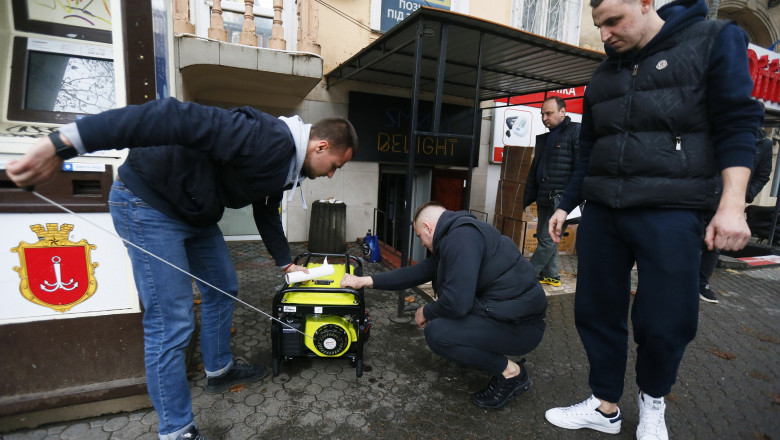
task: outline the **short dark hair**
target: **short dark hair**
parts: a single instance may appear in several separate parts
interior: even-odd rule
[[[426,209],[430,207],[440,207],[444,209],[446,209],[443,204],[437,201],[432,200],[424,203],[418,207],[413,218],[413,224],[416,224],[418,218],[422,212]]]
[[[355,130],[353,126],[348,120],[343,118],[334,117],[332,118],[326,118],[319,121],[312,125],[310,133],[310,138],[324,140],[328,141],[329,145],[336,150],[344,150],[351,149],[353,157],[358,153],[358,138]]]
[[[598,8],[603,1],[604,0],[590,0],[590,7],[593,9]],[[622,0],[626,3],[632,3],[638,0]]]
[[[559,111],[566,108],[566,105],[565,100],[560,97],[556,96],[546,98],[543,102],[543,104],[549,101],[555,101],[557,105]]]

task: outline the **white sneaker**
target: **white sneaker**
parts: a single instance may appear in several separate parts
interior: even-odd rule
[[[637,440],[668,440],[668,435],[664,417],[665,407],[664,397],[657,398],[644,394],[640,391],[638,395],[639,417],[639,422],[636,433]]]
[[[569,407],[564,407],[554,408],[546,411],[545,416],[548,421],[556,426],[568,429],[574,429],[587,428],[610,434],[618,434],[621,427],[622,415],[618,407],[617,416],[610,418],[606,417],[596,410],[601,404],[600,400],[592,396],[583,402]]]

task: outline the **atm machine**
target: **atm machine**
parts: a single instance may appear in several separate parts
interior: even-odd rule
[[[127,45],[128,41],[139,47],[149,46],[131,38],[151,38],[152,13],[125,1],[66,2],[30,0],[0,1],[0,112],[0,366],[0,433],[41,424],[151,406],[146,391],[143,357],[142,313],[123,242],[109,233],[113,227],[108,208],[108,194],[116,171],[126,155],[123,151],[108,151],[70,159],[55,180],[34,190],[77,214],[70,214],[13,185],[5,173],[5,163],[23,154],[37,139],[82,116],[133,103],[132,95],[155,99],[141,67],[134,65],[135,77],[129,76],[126,57],[145,58]],[[131,19],[141,25],[122,33],[123,24]]]

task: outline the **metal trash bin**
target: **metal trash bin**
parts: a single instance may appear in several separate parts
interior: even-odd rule
[[[308,250],[313,253],[334,254],[341,254],[345,253],[347,248],[346,241],[346,205],[343,201],[323,200],[313,202],[310,222],[308,242]]]

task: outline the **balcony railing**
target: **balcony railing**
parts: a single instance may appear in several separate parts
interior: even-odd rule
[[[318,7],[315,0],[297,0],[298,33],[297,50],[321,55],[321,46],[317,43],[318,33]],[[285,0],[273,0],[273,23],[271,27],[271,34],[267,44],[270,49],[287,50],[287,43],[284,38],[285,33],[282,16]],[[244,0],[244,13],[239,42],[242,45],[258,47],[258,39],[256,32],[254,8],[254,0]],[[174,34],[195,34],[195,27],[191,22],[189,14],[191,1],[202,1],[200,0],[174,0]],[[219,41],[228,42],[228,34],[224,25],[222,0],[213,0],[211,8],[210,21],[208,32],[208,38]]]

